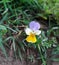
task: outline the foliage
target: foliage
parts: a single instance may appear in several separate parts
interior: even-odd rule
[[[3,41],[2,43],[3,40],[2,39],[4,34],[6,34],[7,30],[5,26],[1,25],[0,26],[0,47],[4,53],[7,59],[7,55],[5,49],[3,45]]]
[[[53,54],[57,55],[57,53],[59,53],[58,47],[59,47],[57,38],[59,39],[58,35],[59,37],[59,0],[28,0],[30,1],[26,0],[1,0],[0,3],[0,47],[4,53],[6,55],[4,56],[8,56],[6,54],[5,45],[9,50],[14,52],[14,56],[17,58],[20,58],[22,61],[23,56],[22,53],[25,53],[26,47],[28,48],[29,46],[30,48],[34,47],[34,49],[38,50],[39,56],[40,58],[38,59],[41,59],[44,65],[46,65],[46,62],[45,62],[47,59],[47,49],[52,48],[53,48],[52,54],[55,55]],[[38,39],[38,40],[36,44],[31,44],[31,43],[29,44],[25,41],[26,35],[24,31],[24,27],[25,29],[28,25],[30,21],[33,21],[31,20],[36,20],[41,23],[41,21],[43,21],[42,23],[46,26],[47,24],[47,29],[46,31],[44,26],[44,30],[42,29],[41,28],[42,34],[41,32],[41,37],[36,38]],[[53,33],[52,35],[50,34]],[[58,58],[57,61],[59,60]],[[56,60],[55,58],[54,60]]]

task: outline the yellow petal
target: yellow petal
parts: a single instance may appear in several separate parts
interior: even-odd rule
[[[37,41],[35,36],[36,35],[32,34],[28,36],[27,35],[26,41],[28,42],[35,43]]]

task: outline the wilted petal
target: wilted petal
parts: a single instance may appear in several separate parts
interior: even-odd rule
[[[32,30],[36,30],[40,29],[40,24],[38,22],[34,21],[33,21],[31,22],[30,22],[29,26]]]
[[[37,30],[33,32],[37,35],[41,34],[41,31],[39,30]]]
[[[34,32],[29,28],[25,28],[25,32],[27,35],[31,35],[29,34]]]

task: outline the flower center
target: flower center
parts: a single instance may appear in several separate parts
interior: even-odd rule
[[[33,37],[36,35],[34,33],[30,33],[30,36]]]

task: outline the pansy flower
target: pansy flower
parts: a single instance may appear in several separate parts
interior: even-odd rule
[[[27,34],[26,41],[31,43],[35,43],[37,41],[36,36],[37,34],[38,36],[41,32],[42,31],[38,29],[40,29],[40,24],[39,23],[35,21],[31,21],[29,24],[29,27],[25,28],[25,33]]]

